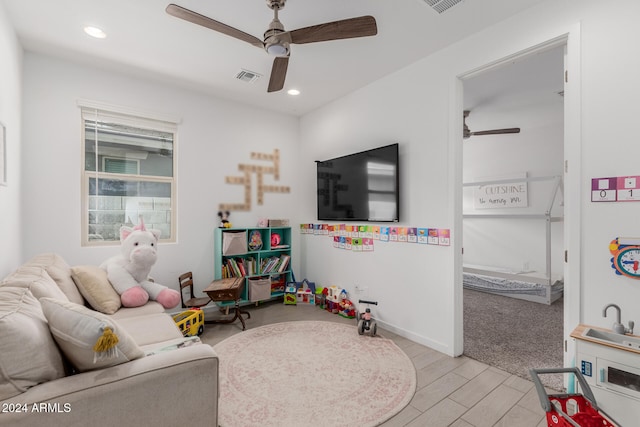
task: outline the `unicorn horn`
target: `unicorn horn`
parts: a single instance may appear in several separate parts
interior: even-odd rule
[[[140,221],[138,225],[134,227],[134,230],[146,231],[146,228],[144,222],[142,214],[141,216],[140,214],[139,219]]]

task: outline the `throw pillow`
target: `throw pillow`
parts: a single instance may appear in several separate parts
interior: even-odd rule
[[[28,261],[25,265],[35,265],[43,267],[51,277],[58,285],[61,290],[67,297],[71,301],[80,304],[84,304],[84,301],[73,281],[70,274],[70,268],[66,261],[59,255],[55,253],[46,253],[37,255]]]
[[[109,367],[130,361],[144,356],[143,352],[125,331],[114,321],[104,314],[93,311],[84,306],[67,301],[62,301],[44,297],[40,301],[45,316],[49,323],[49,329],[64,354],[77,370],[81,372]]]
[[[31,293],[28,288],[20,287],[13,287],[8,285],[0,287],[0,402],[20,394],[35,385],[60,378],[65,376],[64,367],[62,357],[50,332],[47,323],[37,299]]]
[[[71,276],[83,297],[94,310],[107,314],[114,314],[121,306],[121,299],[107,278],[107,272],[96,266],[77,266],[71,268]]]
[[[60,289],[57,284],[48,274],[45,269],[39,266],[22,266],[13,273],[0,282],[0,286],[11,286],[15,287],[28,288],[34,297],[38,299],[45,297],[49,297],[58,299],[67,300],[66,296]]]

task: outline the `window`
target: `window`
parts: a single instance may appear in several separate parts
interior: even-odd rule
[[[81,106],[83,139],[82,210],[82,245],[97,245],[119,242],[119,230],[122,225],[132,226],[137,225],[141,216],[147,227],[161,230],[161,242],[176,242],[175,229],[176,218],[175,200],[175,139],[177,128],[176,122],[151,119],[110,111],[100,108]]]

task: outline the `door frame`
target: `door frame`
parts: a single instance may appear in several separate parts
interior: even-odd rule
[[[454,299],[453,352],[455,356],[463,355],[464,345],[462,263],[462,169],[463,151],[462,147],[463,109],[463,81],[519,58],[565,45],[564,122],[564,241],[565,254],[564,275],[564,366],[572,366],[575,349],[569,334],[581,320],[581,202],[581,114],[580,23],[571,27],[567,32],[497,60],[456,75],[452,82],[449,117],[449,134],[450,158],[452,174],[450,178],[454,220],[452,238],[452,245],[454,249]]]

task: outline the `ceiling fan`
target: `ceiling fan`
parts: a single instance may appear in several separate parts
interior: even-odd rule
[[[213,30],[238,39],[265,50],[271,55],[275,57],[273,64],[267,92],[273,92],[281,90],[284,85],[290,54],[289,44],[301,44],[377,35],[376,19],[371,16],[365,16],[330,22],[285,32],[283,24],[278,20],[278,11],[284,7],[286,0],[266,0],[267,6],[274,11],[274,17],[262,40],[251,35],[205,16],[184,8],[175,4],[169,4],[165,10],[168,14],[187,21]]]
[[[463,138],[466,139],[472,136],[490,135],[499,134],[511,134],[520,133],[520,128],[509,128],[490,130],[471,132],[469,128],[466,123],[466,119],[469,115],[471,111],[465,110],[463,113],[463,121],[464,125],[463,130]]]

